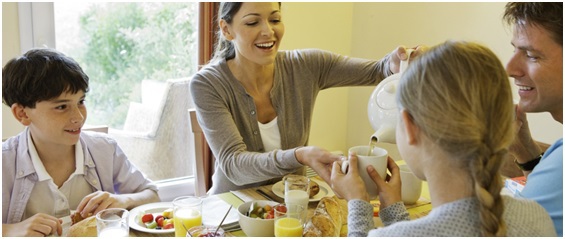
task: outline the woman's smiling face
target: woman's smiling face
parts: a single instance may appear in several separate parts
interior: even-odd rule
[[[229,24],[222,19],[220,23],[224,36],[234,44],[236,52],[235,59],[244,58],[257,64],[262,65],[267,65],[273,63],[284,34],[284,25],[282,22],[279,3],[257,2],[247,2],[242,4],[238,12],[234,15],[232,23]]]

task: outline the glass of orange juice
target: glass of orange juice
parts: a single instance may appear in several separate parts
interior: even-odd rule
[[[276,237],[302,237],[304,220],[305,209],[302,205],[296,204],[287,204],[284,203],[276,205],[274,208],[275,212],[275,224],[274,228]]]
[[[173,213],[175,233],[175,237],[186,237],[187,232],[190,228],[202,225],[202,201],[199,197],[189,196],[184,196],[173,199]]]

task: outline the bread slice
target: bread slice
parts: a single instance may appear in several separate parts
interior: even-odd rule
[[[96,237],[97,235],[97,231],[96,218],[95,216],[91,216],[78,222],[73,224],[69,229],[66,236],[71,237]]]

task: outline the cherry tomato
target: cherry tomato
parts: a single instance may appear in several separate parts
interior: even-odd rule
[[[163,216],[157,216],[155,220],[158,226],[158,227],[162,227],[164,226],[164,222],[165,220]]]
[[[142,220],[143,223],[149,223],[153,221],[154,219],[154,218],[153,214],[149,213],[143,215],[141,220]]]

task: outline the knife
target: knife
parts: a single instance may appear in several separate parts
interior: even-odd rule
[[[261,189],[258,189],[255,191],[267,199],[271,201],[275,201],[281,203],[285,202],[284,201],[284,200],[280,198],[275,196],[271,196],[270,194],[266,192]]]

